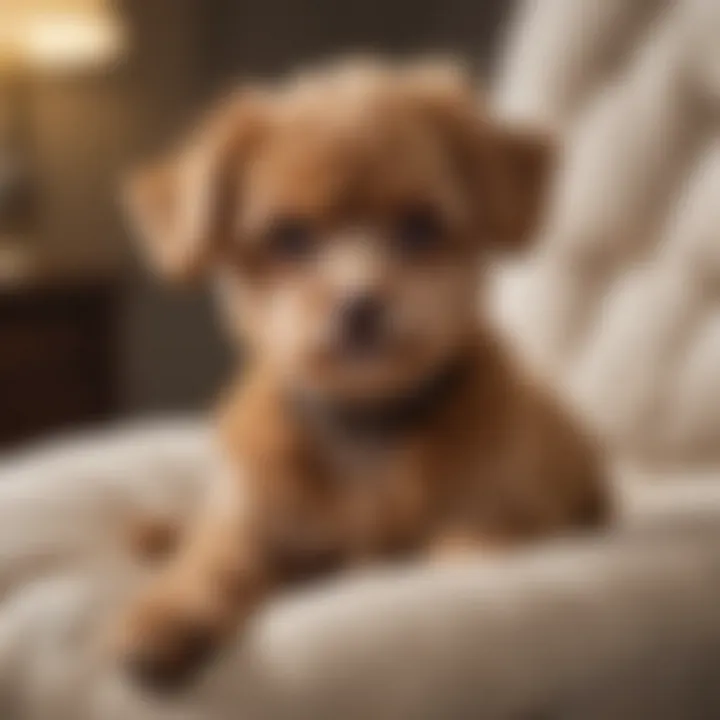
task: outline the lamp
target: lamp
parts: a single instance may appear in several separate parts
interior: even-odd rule
[[[0,60],[12,67],[23,65],[31,69],[50,72],[84,69],[88,67],[103,65],[115,59],[120,54],[123,43],[122,27],[108,0],[5,0],[0,8]]]
[[[0,278],[23,273],[31,258],[31,241],[37,222],[34,151],[30,96],[33,77],[66,75],[106,67],[120,57],[124,43],[123,27],[108,0],[0,0]]]

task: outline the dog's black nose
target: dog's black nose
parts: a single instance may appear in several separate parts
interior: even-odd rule
[[[384,318],[383,302],[374,295],[366,294],[359,294],[346,300],[340,311],[340,326],[341,342],[344,348],[354,351],[372,349],[381,338]]]

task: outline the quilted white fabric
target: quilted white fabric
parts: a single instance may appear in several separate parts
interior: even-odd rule
[[[720,317],[718,301],[720,282],[720,148],[717,140],[720,105],[720,4],[703,0],[592,0],[580,3],[569,0],[527,1],[508,49],[508,60],[495,93],[498,112],[509,118],[543,122],[561,132],[566,144],[555,195],[533,259],[507,275],[503,313],[518,342],[552,378],[562,385],[613,444],[615,450],[652,463],[718,463],[720,454]]]

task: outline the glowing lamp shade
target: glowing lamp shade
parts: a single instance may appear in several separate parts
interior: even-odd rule
[[[40,70],[53,72],[79,70],[107,65],[118,59],[122,52],[124,41],[122,25],[107,0],[2,0],[0,7],[0,59],[13,64],[25,65]]]

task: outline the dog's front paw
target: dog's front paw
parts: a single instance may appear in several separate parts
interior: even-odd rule
[[[224,630],[219,619],[208,612],[202,612],[182,602],[182,598],[170,596],[166,598],[156,597],[143,599],[131,607],[113,631],[113,650],[127,676],[135,683],[154,692],[173,692],[178,691],[194,680],[199,672],[211,661],[221,642]]]

